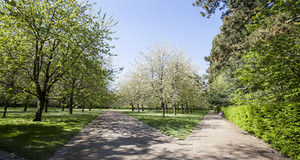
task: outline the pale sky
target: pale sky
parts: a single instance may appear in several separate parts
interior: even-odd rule
[[[110,52],[119,56],[114,57],[114,66],[118,67],[122,67],[125,69],[117,77],[121,77],[127,73],[134,63],[135,58],[139,56],[139,51],[148,52],[147,47],[160,41],[168,41],[175,46],[180,46],[186,52],[188,56],[192,58],[196,66],[200,66],[200,70],[199,74],[203,74],[208,67],[208,62],[204,61],[204,57],[209,55],[213,39],[219,32],[222,21],[220,18],[220,13],[212,15],[210,19],[201,16],[200,12],[201,8],[192,6],[192,3],[196,0],[90,0],[91,3],[97,2],[93,9],[98,10],[101,6],[102,13],[106,12],[108,16],[112,16],[119,23],[112,29],[117,32],[113,35],[120,38],[111,42],[116,48]]]

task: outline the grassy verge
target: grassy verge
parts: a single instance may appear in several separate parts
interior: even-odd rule
[[[202,110],[193,113],[187,114],[177,114],[175,117],[172,113],[167,113],[165,118],[162,118],[160,112],[150,111],[146,111],[138,113],[137,112],[125,111],[123,112],[125,113],[157,129],[163,132],[168,135],[170,135],[176,138],[178,138],[182,140],[186,138],[185,137],[191,133],[191,132],[198,124],[204,117],[208,112],[208,110]]]
[[[26,112],[21,111],[24,108],[8,108],[7,118],[0,118],[0,149],[15,153],[23,157],[30,159],[44,159],[48,158],[61,146],[65,143],[69,141],[69,139],[79,131],[87,124],[99,115],[103,111],[99,110],[93,110],[89,111],[81,112],[81,110],[74,110],[72,116],[66,111],[63,112],[58,109],[51,109],[47,113],[43,113],[42,122],[33,122],[32,120],[35,114],[35,109],[31,108]]]

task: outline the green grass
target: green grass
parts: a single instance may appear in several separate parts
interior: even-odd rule
[[[28,108],[28,112],[22,112],[23,108],[8,108],[7,116],[6,118],[0,117],[0,149],[15,153],[23,157],[30,159],[44,159],[48,158],[61,146],[70,140],[70,138],[78,132],[87,124],[99,115],[103,111],[94,109],[90,111],[81,112],[81,110],[74,110],[72,116],[66,111],[63,112],[58,109],[54,109],[50,108],[48,113],[43,112],[42,122],[33,122],[32,120],[35,114],[35,108]],[[2,117],[3,109],[4,108],[0,108],[1,109],[0,113]]]
[[[162,118],[161,112],[150,111],[146,111],[138,113],[136,112],[126,111],[123,113],[125,113],[157,129],[163,132],[168,135],[170,135],[176,138],[178,138],[182,140],[185,139],[186,136],[190,134],[193,129],[195,128],[208,112],[210,110],[200,110],[202,111],[198,111],[191,114],[177,114],[175,117],[172,113],[167,113],[165,118]]]

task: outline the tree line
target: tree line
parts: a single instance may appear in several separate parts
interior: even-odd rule
[[[210,105],[216,108],[216,110],[224,111],[227,119],[231,121],[244,130],[267,142],[274,148],[293,159],[300,159],[299,137],[300,133],[299,127],[300,97],[300,18],[300,1],[296,0],[260,0],[252,1],[242,0],[238,1],[216,0],[197,0],[194,5],[203,8],[203,16],[210,17],[218,8],[224,11],[222,15],[223,23],[220,33],[214,38],[210,56],[205,58],[210,64],[208,71],[208,98]]]
[[[5,116],[8,106],[13,103],[20,103],[25,104],[25,112],[28,103],[36,103],[36,113],[33,121],[41,121],[43,111],[47,112],[50,101],[54,104],[64,107],[68,107],[71,114],[74,106],[80,106],[83,110],[86,106],[90,107],[104,105],[108,103],[112,100],[113,93],[108,89],[109,83],[113,78],[115,70],[111,67],[111,56],[110,49],[114,47],[107,42],[113,40],[111,28],[117,24],[112,17],[108,17],[100,11],[96,12],[92,10],[92,5],[87,2],[83,2],[79,4],[76,0],[50,0],[46,1],[42,0],[29,1],[17,0],[4,0],[0,2],[0,74],[0,82],[1,102],[4,106],[3,118]]]
[[[148,48],[148,53],[140,52],[140,56],[136,59],[133,70],[129,72],[125,78],[120,83],[118,87],[117,95],[119,98],[119,103],[125,105],[130,105],[133,112],[136,106],[139,113],[141,107],[142,111],[146,105],[148,109],[159,108],[162,110],[162,117],[165,117],[165,110],[171,108],[176,116],[177,108],[180,108],[182,114],[197,109],[207,107],[207,101],[205,95],[205,90],[206,88],[204,78],[198,75],[198,69],[194,66],[192,61],[180,47],[173,47],[169,44],[163,45],[159,43],[149,47]]]
[[[199,0],[194,3],[194,6],[203,7],[202,15],[208,17],[215,13],[215,11],[219,9],[224,11],[222,15],[223,23],[220,33],[214,38],[210,56],[205,58],[210,64],[208,71],[208,75],[209,89],[208,93],[210,104],[217,108],[232,105],[250,104],[255,105],[261,105],[273,103],[297,103],[300,99],[300,50],[299,41],[300,34],[299,30],[300,10],[300,2],[296,0],[268,0],[246,1],[248,0],[236,1],[214,0],[213,1]]]

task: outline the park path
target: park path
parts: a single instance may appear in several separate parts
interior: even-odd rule
[[[97,159],[95,160],[104,159],[122,160],[143,159],[206,159],[220,160],[227,159],[254,159],[258,160],[262,159],[277,160],[286,159],[279,153],[271,148],[265,143],[241,130],[230,122],[219,117],[215,112],[211,111],[185,140],[181,141],[165,135],[153,128],[123,113],[115,111],[106,111],[84,128],[59,150],[55,154],[50,160],[65,159]]]

